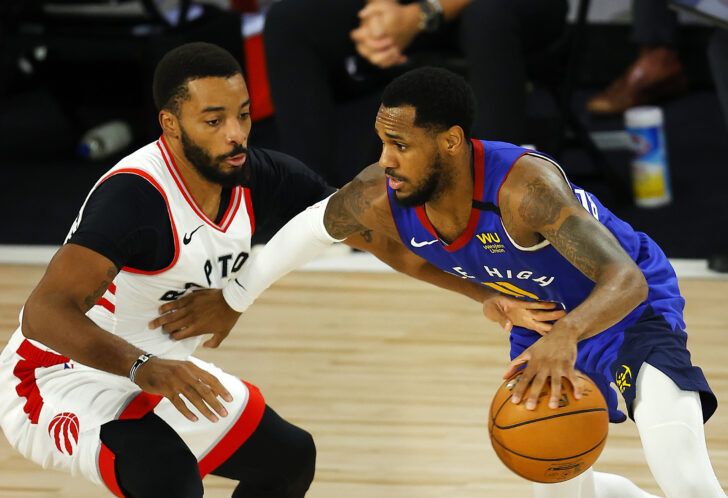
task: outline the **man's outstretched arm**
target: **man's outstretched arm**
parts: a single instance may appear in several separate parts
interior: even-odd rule
[[[563,310],[554,311],[556,304],[524,301],[506,296],[473,282],[468,281],[443,271],[411,252],[401,243],[389,206],[384,175],[377,163],[367,168],[352,181],[325,201],[302,212],[281,229],[243,270],[238,278],[223,289],[223,295],[229,306],[239,312],[244,311],[273,282],[295,268],[309,261],[334,242],[344,239],[349,245],[368,251],[396,270],[439,287],[465,295],[483,304],[483,312],[490,320],[498,322],[507,331],[515,324],[544,334],[550,330],[552,321],[563,316]]]

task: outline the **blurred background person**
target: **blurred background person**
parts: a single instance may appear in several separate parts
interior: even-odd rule
[[[655,103],[664,98],[681,94],[687,90],[687,79],[675,46],[677,35],[677,14],[669,8],[667,0],[634,0],[632,7],[632,42],[640,46],[638,58],[615,80],[602,92],[588,100],[587,108],[590,112],[598,114],[620,114],[630,107]]]
[[[526,138],[526,61],[528,54],[557,40],[564,31],[568,6],[566,0],[424,0],[420,1],[370,0],[282,0],[271,7],[267,15],[264,36],[268,74],[281,149],[303,161],[334,185],[340,186],[367,163],[376,160],[377,142],[368,125],[358,130],[355,117],[338,120],[335,107],[339,101],[374,93],[366,115],[374,115],[378,106],[378,91],[395,76],[417,65],[444,65],[465,74],[473,87],[480,106],[476,116],[475,135],[522,144]],[[324,144],[339,143],[339,151]]]

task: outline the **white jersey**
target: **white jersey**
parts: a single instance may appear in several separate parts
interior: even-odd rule
[[[237,275],[250,253],[254,219],[248,189],[238,186],[233,190],[228,208],[219,225],[208,218],[197,205],[188,190],[162,138],[123,159],[96,183],[93,190],[110,176],[121,174],[133,174],[143,177],[163,195],[169,212],[174,240],[175,252],[173,262],[166,268],[152,273],[127,267],[122,268],[105,294],[88,313],[89,317],[102,328],[119,336],[143,350],[166,358],[183,359],[196,349],[203,338],[196,337],[178,341],[172,339],[160,329],[150,330],[147,323],[157,317],[159,306],[192,291],[204,288],[220,288]],[[82,220],[85,202],[67,238],[71,236]]]
[[[86,315],[99,326],[143,350],[165,358],[191,361],[217,377],[233,396],[233,402],[221,401],[230,415],[215,423],[210,422],[188,403],[189,407],[200,419],[191,423],[167,399],[145,393],[128,379],[79,364],[36,341],[25,339],[19,326],[0,355],[0,424],[10,444],[25,456],[45,467],[80,474],[120,495],[115,479],[113,454],[99,441],[100,426],[111,420],[140,417],[152,410],[177,432],[198,459],[201,476],[211,472],[231,455],[257,426],[266,405],[258,389],[190,355],[202,340],[198,337],[175,341],[160,329],[150,330],[147,323],[157,317],[159,305],[199,288],[220,288],[237,275],[249,255],[254,222],[249,190],[239,186],[233,189],[228,209],[218,225],[204,214],[190,194],[162,138],[123,159],[96,183],[92,191],[112,175],[137,174],[153,185],[165,199],[174,238],[175,253],[172,263],[162,270],[150,272],[127,267],[122,268],[104,295]],[[77,229],[83,217],[85,202],[68,236]]]

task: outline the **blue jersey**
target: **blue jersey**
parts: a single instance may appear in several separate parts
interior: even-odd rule
[[[473,140],[474,172],[474,200],[469,222],[461,236],[449,245],[441,241],[428,219],[423,206],[405,208],[397,203],[394,191],[387,186],[392,215],[403,243],[413,252],[445,271],[479,283],[505,294],[526,299],[558,302],[568,312],[583,302],[596,285],[549,244],[546,240],[532,247],[522,247],[513,241],[502,224],[497,206],[499,190],[516,160],[524,154],[534,154],[555,164],[548,156],[502,142]],[[600,383],[605,396],[609,377],[608,369],[622,343],[624,330],[635,323],[649,305],[666,319],[672,328],[684,329],[682,314],[684,301],[680,294],[675,273],[661,249],[646,235],[635,230],[604,207],[594,195],[570,183],[576,199],[614,235],[624,249],[642,270],[649,286],[648,298],[618,323],[599,334],[579,343],[576,368],[592,376],[599,373],[607,375]],[[515,326],[511,332],[511,358],[515,357],[541,336],[536,332]]]

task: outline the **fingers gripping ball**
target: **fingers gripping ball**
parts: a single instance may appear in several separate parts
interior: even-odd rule
[[[546,381],[535,410],[526,410],[524,401],[516,405],[510,401],[513,389],[520,378],[520,373],[505,381],[497,391],[491,404],[489,419],[489,433],[495,453],[507,467],[520,476],[535,482],[552,483],[565,481],[577,476],[588,469],[596,461],[602,450],[607,438],[609,418],[605,400],[598,388],[586,375],[577,372],[577,377],[584,384],[582,399],[576,400],[573,395],[573,389],[569,381],[562,379],[561,398],[558,409],[549,409],[550,382]]]

